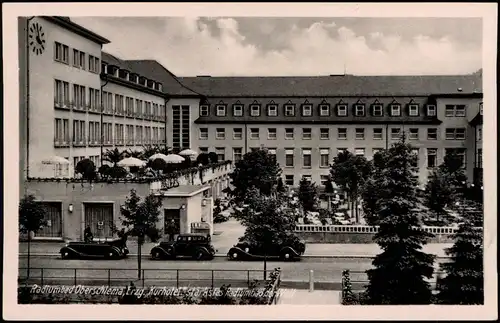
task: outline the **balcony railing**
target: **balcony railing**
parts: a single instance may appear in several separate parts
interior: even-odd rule
[[[76,139],[76,141],[74,138],[73,143],[73,147],[85,147],[87,144],[87,140],[84,138],[80,139]]]
[[[99,146],[100,146],[100,140],[98,139],[89,139],[88,141],[88,145],[92,147]]]
[[[377,233],[379,229],[378,226],[349,225],[318,225],[304,224],[300,224],[295,226],[295,232],[320,232],[353,233],[361,233],[372,234]],[[423,226],[419,228],[419,229],[425,232],[435,234],[442,234],[449,235],[453,234],[457,232],[458,228],[452,227],[443,227]]]
[[[69,147],[70,145],[70,143],[69,139],[54,138],[54,147],[56,148]]]
[[[56,99],[54,102],[54,108],[57,109],[70,110],[71,108],[72,102],[71,102],[68,100],[60,100]]]
[[[116,139],[114,140],[115,144],[116,145],[124,145],[124,140],[122,139]]]

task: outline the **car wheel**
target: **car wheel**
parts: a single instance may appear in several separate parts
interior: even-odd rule
[[[239,255],[238,254],[237,252],[233,252],[230,256],[230,259],[235,260],[237,259]]]
[[[152,258],[156,260],[162,259],[162,254],[158,251],[154,251],[152,254]]]

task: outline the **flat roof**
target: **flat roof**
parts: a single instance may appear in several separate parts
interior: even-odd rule
[[[164,191],[160,190],[157,194],[157,195],[174,197],[190,197],[201,193],[209,189],[211,185],[183,185],[181,186],[169,189]]]

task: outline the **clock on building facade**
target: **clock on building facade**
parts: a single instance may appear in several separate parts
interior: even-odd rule
[[[34,54],[39,55],[41,54],[45,51],[46,47],[45,34],[41,25],[37,22],[34,22],[29,28],[29,44]]]

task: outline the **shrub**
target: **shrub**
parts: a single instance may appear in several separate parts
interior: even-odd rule
[[[198,164],[202,164],[203,166],[207,166],[210,162],[210,161],[209,157],[207,153],[200,153],[197,157],[197,162]]]

